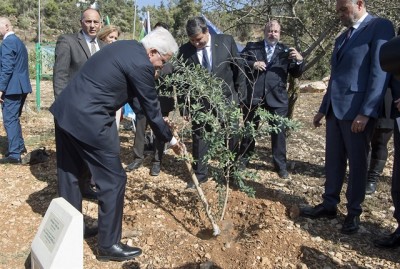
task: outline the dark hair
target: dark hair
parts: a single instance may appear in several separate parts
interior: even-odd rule
[[[154,26],[154,28],[161,27],[162,27],[167,30],[169,30],[169,25],[167,23],[161,22],[157,22]]]
[[[187,21],[186,27],[186,31],[188,36],[191,37],[200,33],[204,33],[208,32],[208,30],[206,22],[204,18],[202,17],[193,17]]]

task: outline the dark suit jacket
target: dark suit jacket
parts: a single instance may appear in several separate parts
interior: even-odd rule
[[[243,64],[239,57],[236,44],[232,36],[220,34],[218,35],[211,35],[211,56],[212,68],[211,73],[225,81],[225,84],[223,90],[223,94],[229,101],[233,101],[237,104],[245,99],[246,94],[245,77],[242,70]],[[197,49],[189,42],[180,47],[179,50],[178,57],[182,57],[186,61],[188,65],[193,64],[200,64],[197,54]]]
[[[3,91],[3,95],[10,95],[31,93],[32,90],[29,78],[28,55],[27,50],[25,46],[21,40],[14,34],[10,34],[3,41],[0,47],[0,90]]]
[[[82,31],[72,34],[66,34],[59,36],[56,44],[55,53],[55,62],[53,70],[53,86],[55,98],[57,98],[61,92],[67,85],[70,80],[75,74],[83,65],[91,55],[90,50],[88,46]],[[98,39],[97,40],[100,49],[104,47],[105,43]]]
[[[391,89],[392,94],[393,98],[393,101],[400,99],[400,80],[395,78],[392,76],[390,80],[389,86]],[[395,119],[399,117],[400,117],[400,113],[396,107],[396,103],[392,103],[391,116],[391,118]]]
[[[328,111],[331,106],[336,117],[340,120],[353,120],[359,114],[374,118],[378,118],[378,110],[384,96],[387,85],[387,75],[381,68],[379,62],[379,52],[382,45],[394,36],[394,29],[392,23],[386,19],[373,17],[369,14],[339,52],[340,45],[345,38],[346,32],[339,36],[336,40],[331,60],[331,76],[326,93],[323,99],[319,112],[327,115]]]
[[[156,92],[154,75],[156,71],[151,63],[144,47],[136,41],[130,40],[128,41],[118,41],[106,46],[91,57],[87,61],[52,105],[50,110],[61,128],[79,140],[96,148],[116,153],[120,150],[118,133],[115,121],[115,111],[134,98],[137,97],[151,127],[159,140],[166,142],[171,140],[172,134],[162,117]]]
[[[276,108],[279,107],[288,107],[287,80],[288,74],[290,74],[294,77],[298,77],[304,72],[304,63],[298,64],[289,59],[288,60],[289,52],[288,47],[281,43],[276,44],[274,52],[270,62],[267,65],[266,71],[261,71],[253,69],[253,66],[256,61],[265,61],[267,64],[267,57],[265,49],[265,43],[264,40],[257,42],[248,42],[241,54],[245,61],[245,67],[247,78],[247,98],[245,102],[246,105],[257,105],[264,100],[268,106]]]

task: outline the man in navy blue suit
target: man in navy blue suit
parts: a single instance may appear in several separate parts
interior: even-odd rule
[[[347,160],[349,164],[348,184],[346,193],[347,203],[347,215],[342,226],[341,232],[345,234],[352,234],[358,231],[362,209],[361,205],[364,200],[366,184],[368,163],[367,162],[372,134],[378,115],[378,110],[384,96],[388,81],[386,72],[381,69],[379,61],[379,53],[380,47],[394,36],[394,29],[392,23],[388,20],[371,16],[367,13],[365,0],[336,0],[336,9],[342,24],[349,29],[336,39],[331,60],[331,76],[327,91],[318,112],[312,121],[315,127],[320,126],[322,118],[326,117],[326,157],[325,162],[326,175],[325,190],[322,203],[314,207],[303,208],[301,214],[306,217],[313,218],[319,218],[323,217],[334,218],[337,213],[337,206],[340,201],[340,194],[346,174]]]
[[[4,17],[0,17],[0,36],[3,40],[0,49],[0,103],[2,104],[3,122],[7,134],[8,144],[8,152],[5,158],[0,159],[0,163],[21,163],[21,153],[26,151],[21,129],[19,117],[21,116],[22,108],[24,104],[27,94],[32,92],[29,76],[28,57],[28,53],[26,48],[22,41],[14,34],[12,26],[9,20]]]

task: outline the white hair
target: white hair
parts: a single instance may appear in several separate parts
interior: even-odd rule
[[[140,41],[146,49],[152,49],[150,48],[156,49],[159,53],[163,55],[170,54],[175,54],[178,50],[178,45],[175,40],[174,38],[169,31],[162,27],[157,27],[152,31],[148,34]]]

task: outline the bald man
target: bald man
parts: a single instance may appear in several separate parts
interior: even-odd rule
[[[3,40],[0,49],[0,102],[2,106],[3,124],[7,134],[8,148],[5,158],[0,159],[0,163],[6,163],[19,164],[21,161],[21,153],[26,152],[24,141],[22,134],[19,117],[21,116],[22,110],[27,94],[32,92],[32,90],[29,78],[28,53],[26,48],[22,41],[14,34],[12,25],[8,19],[4,17],[0,17],[0,38]]]

